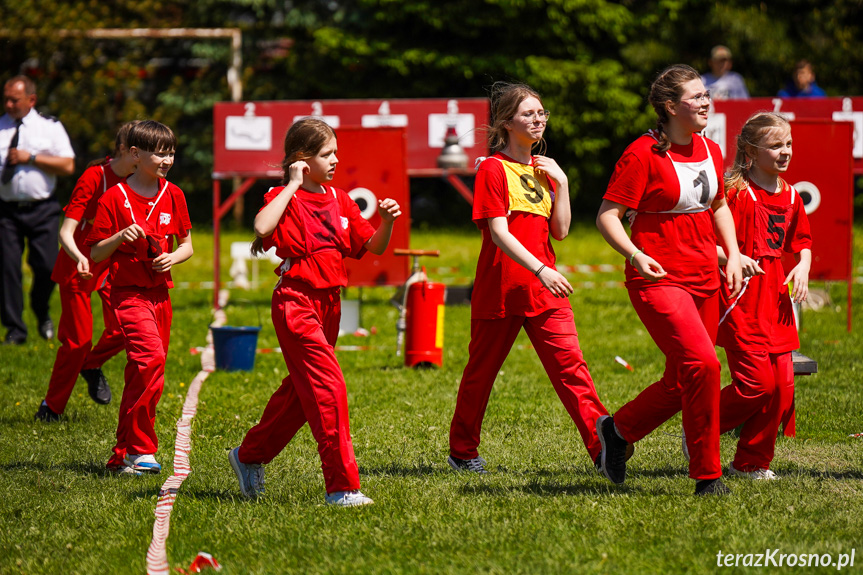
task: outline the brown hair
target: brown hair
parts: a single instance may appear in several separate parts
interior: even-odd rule
[[[283,172],[282,185],[286,185],[290,179],[289,170],[290,165],[297,161],[308,159],[318,154],[331,138],[336,138],[336,134],[333,128],[320,119],[314,118],[305,118],[298,121],[291,126],[286,134],[284,142],[284,158],[281,165]],[[250,250],[252,254],[256,256],[264,253],[262,238],[256,237],[252,242]]]
[[[540,95],[528,85],[519,83],[495,82],[491,87],[489,96],[490,104],[490,123],[487,127],[489,152],[493,154],[505,148],[508,144],[509,135],[504,124],[515,116],[519,106],[526,98],[533,97],[542,102]],[[546,140],[542,139],[534,144],[540,146],[538,153],[542,154],[545,150]]]
[[[724,177],[726,191],[739,190],[745,186],[745,181],[748,176],[748,172],[752,165],[752,157],[747,153],[747,149],[759,148],[764,137],[773,128],[790,128],[790,124],[786,118],[779,113],[771,112],[757,112],[747,120],[736,140],[737,151],[731,168]]]
[[[668,67],[659,74],[651,86],[648,99],[657,115],[657,130],[658,142],[652,146],[653,150],[659,153],[664,153],[672,146],[663,126],[670,121],[665,105],[669,100],[676,104],[680,102],[683,94],[683,84],[696,79],[701,79],[701,75],[693,68],[687,65],[677,64]]]
[[[133,126],[132,125],[126,137],[127,143],[127,148],[136,147],[142,150],[150,152],[159,152],[176,150],[177,138],[169,127],[154,120],[146,120],[138,122]]]
[[[136,120],[125,123],[121,126],[116,135],[115,140],[114,149],[109,158],[117,158],[121,152],[121,148],[125,148],[128,152],[128,137],[131,130],[141,121]],[[87,166],[87,168],[98,165],[106,164],[111,160],[108,158],[101,158],[91,161]]]

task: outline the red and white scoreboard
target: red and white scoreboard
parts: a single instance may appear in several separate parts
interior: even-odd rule
[[[317,117],[325,121],[337,131],[343,127],[380,128],[405,128],[407,135],[407,168],[409,172],[437,168],[437,158],[444,144],[444,137],[449,126],[453,126],[459,138],[459,143],[468,155],[470,167],[478,157],[488,155],[484,128],[489,116],[488,100],[484,98],[460,99],[391,99],[298,101],[224,102],[214,104],[214,171],[216,176],[235,175],[277,175],[283,152],[282,148],[284,136],[290,126],[303,117]]]

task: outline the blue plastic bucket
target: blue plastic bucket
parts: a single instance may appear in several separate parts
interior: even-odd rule
[[[261,327],[242,326],[238,327],[230,326],[212,327],[213,340],[216,368],[227,371],[235,371],[240,370],[251,371],[254,367],[258,336]]]

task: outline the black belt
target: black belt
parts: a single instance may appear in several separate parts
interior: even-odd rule
[[[4,207],[10,209],[15,209],[19,211],[29,211],[44,203],[54,201],[55,197],[52,195],[51,197],[39,200],[23,201],[8,201],[0,200],[0,204]]]

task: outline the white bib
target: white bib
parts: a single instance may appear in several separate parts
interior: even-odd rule
[[[707,154],[707,158],[699,162],[675,162],[668,153],[666,155],[673,166],[679,182],[680,190],[680,197],[674,209],[659,213],[696,213],[708,210],[718,192],[719,186],[715,168],[707,141],[704,141]]]

